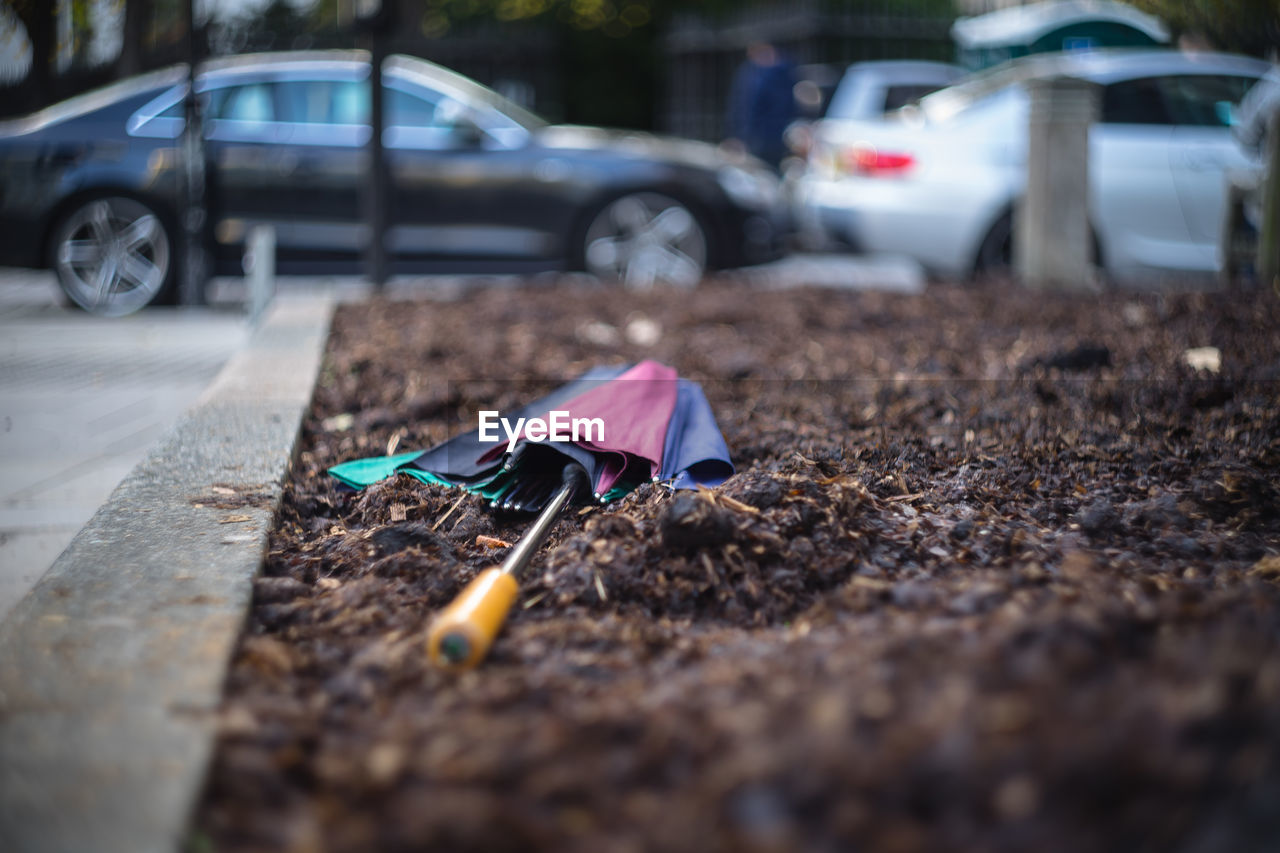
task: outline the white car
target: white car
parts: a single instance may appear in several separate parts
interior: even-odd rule
[[[844,126],[857,121],[878,120],[923,96],[955,82],[967,73],[961,66],[941,62],[914,60],[872,60],[851,64],[843,71],[821,118],[811,121],[797,121],[787,132],[787,144],[798,157],[785,171],[787,193],[792,202],[792,214],[804,243],[815,248],[824,248],[840,237],[816,217],[818,211],[795,202],[799,196],[796,189],[806,174],[810,153],[814,146],[842,138]],[[824,173],[818,180],[830,178]]]
[[[931,94],[887,120],[847,123],[815,145],[798,193],[810,221],[820,221],[860,251],[913,256],[934,276],[962,277],[1011,262],[1012,212],[1025,187],[1029,104],[1025,84],[1032,79],[1064,75],[1093,81],[1101,86],[1099,118],[1089,133],[1089,214],[1099,265],[1114,280],[1129,280],[1174,272],[1211,273],[1219,267],[1218,242],[1224,208],[1226,172],[1257,167],[1230,134],[1231,110],[1269,67],[1266,62],[1239,56],[1154,49],[1088,51],[1035,55],[1014,61]]]
[[[960,66],[941,62],[914,60],[874,60],[855,63],[847,68],[833,94],[818,128],[834,127],[844,120],[877,119],[939,89],[956,82],[968,72]]]

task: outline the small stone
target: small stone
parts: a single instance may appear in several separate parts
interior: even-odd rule
[[[1221,371],[1221,354],[1217,347],[1207,346],[1187,349],[1183,354],[1183,362],[1192,369],[1198,371],[1204,371],[1215,374]]]
[[[574,332],[580,341],[598,346],[614,346],[620,342],[621,336],[616,327],[598,320],[582,323]]]
[[[659,528],[664,546],[673,550],[710,548],[730,541],[734,534],[734,519],[731,513],[694,494],[683,492],[671,500],[659,521]]]
[[[1020,820],[1031,816],[1038,809],[1040,797],[1039,786],[1030,775],[1021,774],[1008,779],[997,788],[993,800],[994,810],[1006,820]]]
[[[1095,535],[1106,532],[1115,526],[1119,519],[1119,515],[1110,500],[1103,498],[1098,498],[1091,502],[1078,514],[1077,519],[1082,529],[1091,535]]]
[[[623,333],[626,340],[633,345],[645,347],[650,347],[658,343],[662,336],[661,326],[650,318],[643,316],[639,316],[630,320],[626,325]]]

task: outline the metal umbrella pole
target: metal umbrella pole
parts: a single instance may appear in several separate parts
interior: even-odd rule
[[[429,660],[446,670],[461,671],[472,668],[483,660],[508,614],[518,592],[517,575],[528,565],[537,549],[545,540],[556,517],[578,488],[585,484],[586,473],[579,465],[571,464],[564,467],[561,487],[499,566],[484,569],[437,617],[428,631],[427,648]]]

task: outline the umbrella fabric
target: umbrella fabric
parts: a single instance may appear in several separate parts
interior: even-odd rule
[[[359,489],[380,481],[396,473],[406,473],[425,482],[452,485],[470,484],[482,487],[490,482],[501,470],[501,458],[483,458],[495,444],[479,441],[479,429],[460,434],[425,451],[413,451],[392,456],[353,460],[330,468],[329,473],[352,488]],[[543,417],[553,409],[562,408],[565,402],[623,373],[627,365],[595,367],[574,380],[512,413],[511,418]],[[574,452],[573,457],[591,472],[599,464],[584,451],[581,455]],[[496,446],[500,449],[505,448],[505,443]]]
[[[481,442],[478,429],[458,436],[418,455],[410,464],[414,467],[454,481],[463,481],[474,478],[491,476],[495,463],[500,462],[506,443]],[[508,419],[544,417],[552,410],[563,409],[568,402],[583,394],[608,383],[626,370],[625,366],[595,367],[576,379],[508,415]],[[491,450],[496,451],[496,456],[489,454]]]
[[[669,423],[664,443],[665,450],[659,478],[676,488],[692,489],[699,486],[710,487],[721,484],[734,473],[727,446],[715,420],[712,410],[700,386],[692,381],[681,378],[678,383],[677,402]]]
[[[605,427],[602,436],[579,440],[573,443],[601,456],[604,470],[592,480],[597,496],[604,494],[618,482],[633,464],[643,471],[640,479],[649,479],[657,475],[661,466],[668,427],[676,403],[678,375],[673,369],[653,361],[644,361],[615,377],[615,381],[601,383],[564,403],[563,408],[571,419],[598,419]],[[492,446],[480,461],[491,461],[502,451]],[[518,436],[524,441],[524,430]]]
[[[458,435],[424,452],[415,451],[394,456],[353,460],[333,467],[328,472],[349,487],[359,489],[397,473],[406,473],[425,482],[461,487],[482,495],[494,506],[538,512],[559,487],[563,466],[571,461],[584,467],[597,497],[607,501],[626,495],[641,481],[662,479],[676,489],[716,485],[734,473],[727,449],[704,393],[696,383],[679,378],[673,369],[649,360],[633,366],[596,367],[565,385],[506,416],[509,423],[519,418],[547,417],[551,411],[567,411],[570,418],[599,418],[605,425],[604,435],[576,442],[531,442],[522,430],[510,453],[507,442],[480,442],[478,429]]]

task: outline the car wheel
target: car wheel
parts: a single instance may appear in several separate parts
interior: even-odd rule
[[[997,220],[988,232],[979,248],[974,267],[974,275],[982,275],[1006,272],[1013,266],[1013,222],[1011,213],[1006,213]]]
[[[703,277],[707,268],[708,244],[706,230],[693,213],[682,203],[668,196],[652,192],[638,192],[622,196],[608,203],[595,216],[586,230],[583,245],[583,259],[587,271],[601,278],[619,281],[630,287],[645,288],[661,282],[692,289]]]
[[[108,317],[122,316],[136,311],[156,300],[169,289],[173,275],[173,254],[169,230],[161,216],[149,206],[133,198],[117,196],[94,198],[73,209],[58,225],[52,243],[52,264],[61,286],[71,300],[90,313]]]

